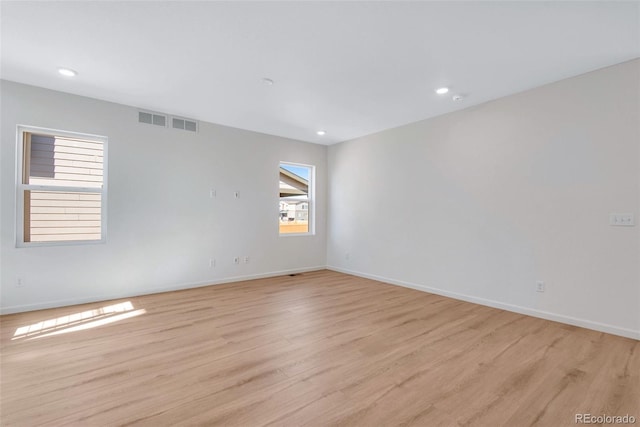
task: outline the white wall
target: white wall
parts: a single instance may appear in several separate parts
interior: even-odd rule
[[[328,263],[331,268],[499,307],[640,339],[640,227],[613,227],[608,224],[610,212],[633,213],[638,224],[640,189],[640,60],[635,60],[449,114],[329,147]],[[536,280],[546,281],[546,293],[535,292]]]
[[[202,122],[198,134],[137,123],[135,108],[4,81],[1,85],[1,133],[0,212],[1,236],[0,249],[1,311],[5,313],[229,281],[235,279],[322,268],[326,265],[326,147]],[[109,138],[108,237],[105,245],[15,248],[15,164],[17,124],[104,135]],[[278,237],[278,193],[280,160],[316,165],[317,220],[315,236]],[[233,256],[250,256],[249,264],[233,265]],[[210,188],[216,188],[217,198],[209,199]],[[209,258],[216,258],[216,268],[209,269]],[[14,286],[19,276],[26,284],[22,287]],[[233,199],[233,191],[240,191],[240,200]]]

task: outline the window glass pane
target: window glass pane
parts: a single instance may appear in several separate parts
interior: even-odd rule
[[[30,148],[28,184],[35,185],[67,186],[80,187],[90,187],[101,188],[103,183],[103,144],[99,141],[90,141],[54,136],[32,134]]]
[[[24,195],[25,205],[25,242],[73,241],[96,240],[101,240],[101,208],[102,202],[100,193],[40,191],[26,190]]]
[[[279,229],[281,234],[300,233],[307,233],[310,231],[309,220],[309,191],[312,167],[309,167],[282,163],[280,166],[280,178]]]

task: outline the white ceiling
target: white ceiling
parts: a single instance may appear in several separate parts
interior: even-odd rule
[[[541,2],[537,1],[473,2],[223,2],[157,1],[1,2],[1,78],[158,111],[311,142],[331,144],[460,109],[640,56],[640,2]],[[80,72],[74,80],[57,75],[57,67],[68,67]],[[446,96],[435,95],[434,88],[449,85],[453,92]],[[465,101],[452,102],[452,93],[465,93]],[[276,82],[270,87],[261,82],[264,76]],[[326,129],[326,136],[316,136],[317,129]]]

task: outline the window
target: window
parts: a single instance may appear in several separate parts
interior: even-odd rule
[[[313,181],[315,168],[312,166],[289,163],[280,163],[279,172],[280,176],[279,183],[279,229],[280,235],[313,234]]]
[[[17,246],[88,242],[104,242],[106,234],[106,155],[107,141],[106,137],[35,128],[18,127],[18,217]]]

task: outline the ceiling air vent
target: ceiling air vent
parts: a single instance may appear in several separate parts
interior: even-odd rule
[[[162,115],[145,112],[139,111],[139,122],[142,123],[150,124],[159,126],[166,127],[166,116]]]
[[[179,129],[193,132],[197,132],[197,122],[193,120],[173,117],[172,120],[172,127],[176,129]]]

